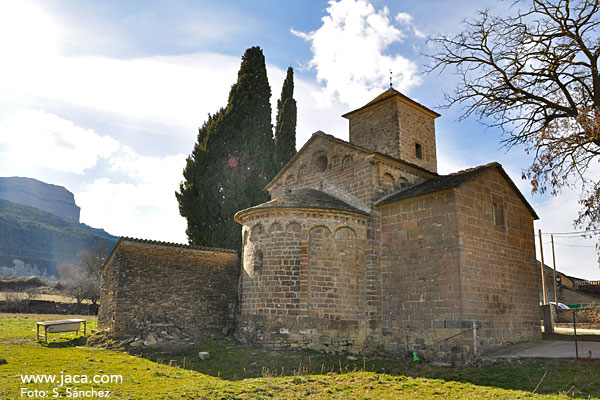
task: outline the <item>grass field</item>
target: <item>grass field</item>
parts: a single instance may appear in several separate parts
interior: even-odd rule
[[[227,338],[214,339],[195,346],[194,350],[176,356],[154,353],[133,356],[123,352],[84,346],[74,334],[54,334],[48,345],[35,341],[35,321],[62,319],[66,316],[0,314],[0,357],[8,362],[0,365],[0,399],[42,398],[39,393],[46,393],[46,398],[99,398],[99,391],[109,391],[108,398],[119,399],[360,399],[488,399],[525,399],[600,398],[600,360],[518,360],[495,362],[477,366],[443,367],[421,362],[368,357],[350,361],[344,356],[330,356],[304,352],[271,352],[244,347]],[[24,375],[56,376],[56,383],[23,383]],[[211,360],[199,360],[196,353],[201,350],[211,352]],[[84,383],[84,379],[110,380],[114,382]],[[74,381],[60,386],[61,379]],[[94,320],[87,326],[96,327]]]

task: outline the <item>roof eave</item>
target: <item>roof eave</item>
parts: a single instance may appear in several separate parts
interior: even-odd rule
[[[459,187],[466,182],[478,176],[483,172],[492,168],[496,168],[505,179],[509,185],[521,200],[532,216],[534,220],[539,220],[539,217],[533,208],[500,164],[495,162],[481,167],[474,175],[454,186],[449,188],[442,188],[430,191],[431,192],[419,194],[412,196],[386,202],[386,198],[381,199],[380,201],[376,203],[376,206],[386,206],[393,203],[431,194],[437,193],[449,189],[453,189]],[[392,193],[389,197],[393,197]]]
[[[311,207],[303,206],[305,207],[287,206],[273,206],[259,207],[255,206],[237,212],[234,216],[234,221],[243,226],[243,219],[248,216],[254,214],[276,210],[286,210],[309,211],[319,211],[332,212],[351,215],[365,217],[365,219],[368,215],[368,213],[359,210],[355,211],[341,209],[320,207]]]
[[[377,105],[397,99],[405,103],[413,106],[429,114],[433,119],[437,118],[442,115],[413,100],[399,92],[394,90],[395,93],[391,95],[381,99],[377,101],[372,101],[361,107],[357,109],[351,111],[342,115],[343,118],[349,119],[350,116],[361,113],[367,111]]]
[[[115,254],[117,249],[121,244],[125,238],[124,237],[120,237],[118,241],[113,248],[111,252],[100,269],[100,273],[102,273],[104,269],[112,259],[114,254]]]

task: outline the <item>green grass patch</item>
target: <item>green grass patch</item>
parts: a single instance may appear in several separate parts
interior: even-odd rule
[[[145,351],[140,356],[82,345],[77,335],[71,333],[51,335],[49,345],[35,341],[35,321],[72,318],[63,316],[0,314],[0,357],[8,362],[0,365],[0,399],[21,399],[22,388],[47,392],[47,398],[73,398],[74,391],[109,390],[109,398],[124,399],[276,399],[284,398],[329,399],[473,399],[492,398],[509,399],[520,398],[529,399],[600,398],[600,360],[504,360],[477,366],[460,366],[446,367],[408,360],[368,357],[349,360],[344,356],[326,355],[300,351],[266,351],[243,346],[228,338],[209,339],[182,353],[173,355]],[[55,375],[56,383],[23,383],[23,375]],[[95,375],[107,379],[119,375],[123,381],[101,383],[81,382],[81,375],[91,380]],[[197,351],[210,351],[211,360],[199,360]],[[59,385],[59,381],[77,376],[79,381]]]

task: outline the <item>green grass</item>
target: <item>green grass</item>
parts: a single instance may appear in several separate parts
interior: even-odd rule
[[[25,384],[21,382],[21,374],[55,374],[59,380],[61,375],[121,375],[124,383],[90,384],[71,384],[58,388],[59,398],[66,398],[66,386],[88,391],[93,385],[96,390],[110,390],[110,398],[125,399],[299,399],[428,399],[432,398],[467,399],[504,399],[525,398],[529,399],[596,398],[600,397],[600,360],[576,362],[572,360],[506,360],[479,366],[444,367],[404,360],[368,357],[350,361],[346,357],[303,352],[277,352],[254,349],[243,346],[228,338],[212,339],[197,345],[187,353],[174,356],[156,352],[133,356],[123,352],[83,346],[75,334],[52,334],[48,346],[35,340],[35,321],[70,318],[63,316],[18,315],[0,314],[0,358],[7,359],[7,364],[0,365],[0,399],[21,399],[20,392],[22,387],[48,391],[48,397],[53,399],[51,390],[56,384]],[[196,356],[199,350],[211,352],[211,359],[202,361]]]

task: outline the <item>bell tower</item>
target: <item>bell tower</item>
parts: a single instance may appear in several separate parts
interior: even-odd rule
[[[349,133],[350,143],[414,164],[427,170],[436,173],[437,167],[435,133],[435,119],[441,115],[410,99],[391,87],[362,107],[343,115],[343,117],[349,120]]]

